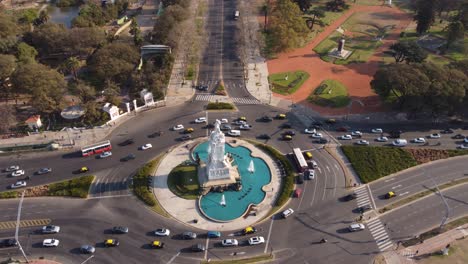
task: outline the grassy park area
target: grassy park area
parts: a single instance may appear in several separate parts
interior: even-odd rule
[[[310,75],[306,72],[302,71],[294,71],[292,72],[286,72],[282,73],[272,74],[268,77],[270,83],[272,83],[272,91],[276,93],[285,95],[292,94],[299,89],[304,82],[308,79]]]
[[[344,107],[348,105],[351,99],[348,97],[347,88],[341,83],[335,80],[325,80],[309,95],[308,100],[310,102],[321,106],[337,108]]]
[[[167,183],[170,190],[176,195],[182,198],[187,199],[195,199],[198,197],[199,193],[198,177],[197,170],[197,166],[191,165],[179,165],[172,170],[168,177],[168,181]]]

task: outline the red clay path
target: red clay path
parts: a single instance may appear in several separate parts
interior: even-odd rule
[[[378,68],[378,65],[382,58],[382,52],[388,49],[391,44],[398,40],[400,32],[408,26],[412,19],[410,15],[402,11],[396,7],[354,5],[304,47],[288,52],[279,54],[277,59],[267,61],[268,69],[270,74],[290,71],[301,70],[307,71],[311,76],[302,86],[298,91],[291,95],[286,96],[275,94],[275,96],[288,99],[307,106],[323,114],[330,115],[340,115],[347,114],[349,110],[347,107],[337,109],[325,107],[321,107],[308,103],[306,99],[309,95],[323,80],[330,79],[338,80],[348,88],[348,92],[353,101],[351,106],[350,113],[368,113],[384,110],[377,95],[371,90],[370,83],[374,74]],[[367,63],[363,63],[346,65],[336,65],[323,61],[313,50],[321,41],[325,39],[342,24],[353,14],[358,12],[384,12],[391,15],[399,21],[398,26],[383,39],[383,45],[381,45]],[[362,102],[362,107],[357,101]]]

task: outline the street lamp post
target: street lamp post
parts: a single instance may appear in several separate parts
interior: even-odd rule
[[[24,199],[25,191],[23,191],[22,194],[18,208],[18,212],[16,226],[15,235],[15,239],[18,244],[20,250],[27,263],[29,263],[29,261],[19,241],[19,227],[20,223],[21,215],[22,204]]]
[[[444,204],[446,211],[445,209],[445,214],[442,219],[441,223],[439,227],[439,229],[442,229],[446,222],[449,218],[450,212],[450,208],[444,196],[441,192],[436,181],[432,178],[431,174],[429,172],[429,176],[434,183],[438,193],[442,200]]]

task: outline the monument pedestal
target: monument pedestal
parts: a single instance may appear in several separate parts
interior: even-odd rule
[[[328,54],[328,56],[340,59],[347,59],[352,53],[352,51],[344,50],[343,48],[340,52],[338,49],[339,48],[333,48]]]

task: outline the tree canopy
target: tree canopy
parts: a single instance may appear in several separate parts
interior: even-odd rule
[[[401,62],[406,61],[406,63],[415,63],[413,62],[419,63],[423,62],[429,54],[414,41],[402,41],[393,44],[390,46],[390,50],[397,63]]]

